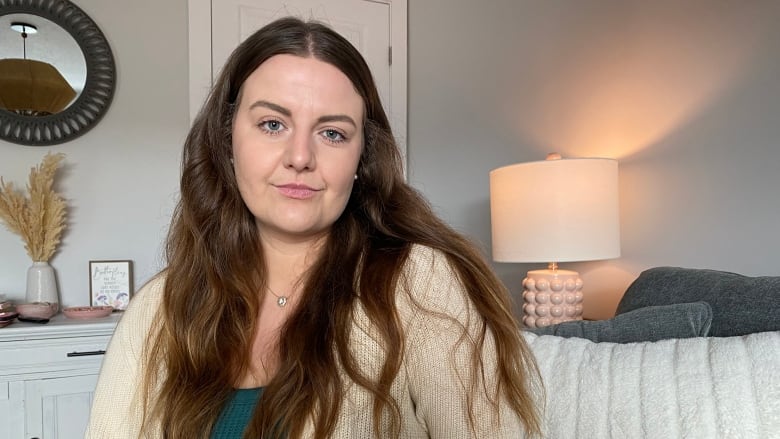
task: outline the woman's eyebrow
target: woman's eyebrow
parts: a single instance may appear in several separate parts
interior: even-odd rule
[[[268,101],[262,100],[258,100],[250,105],[249,110],[251,110],[257,107],[264,107],[270,109],[288,117],[292,116],[292,112],[288,109],[284,107],[274,103]]]
[[[258,100],[250,105],[249,109],[251,110],[257,107],[262,107],[270,109],[288,117],[292,116],[291,110],[280,105],[264,100]],[[318,118],[316,123],[339,122],[345,122],[357,127],[357,125],[353,118],[347,115],[341,114],[337,114],[335,115],[325,115]]]
[[[320,117],[317,121],[318,123],[337,122],[345,122],[350,124],[357,129],[357,125],[353,119],[349,116],[345,115],[326,115]]]

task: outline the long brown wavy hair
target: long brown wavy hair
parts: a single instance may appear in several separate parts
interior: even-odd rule
[[[244,436],[248,438],[300,437],[306,422],[312,420],[316,439],[328,438],[334,431],[346,389],[342,374],[374,395],[373,416],[376,436],[399,437],[401,421],[397,403],[389,391],[401,367],[405,340],[395,304],[400,275],[413,243],[441,250],[454,269],[483,321],[478,348],[491,333],[497,350],[497,387],[492,401],[497,410],[500,397],[519,417],[530,434],[538,434],[540,427],[533,393],[539,375],[511,311],[509,295],[474,245],[436,217],[424,198],[404,181],[400,155],[367,64],[351,43],[323,24],[285,17],[266,26],[240,44],[227,61],[185,142],[182,162],[181,191],[168,236],[166,278],[159,318],[149,338],[143,393],[145,400],[144,432],[161,431],[165,438],[203,437],[211,431],[238,378],[248,370],[252,342],[265,279],[265,265],[255,220],[240,196],[231,162],[231,125],[245,79],[268,58],[281,53],[314,58],[334,65],[350,79],[365,105],[363,153],[358,166],[358,177],[344,212],[333,225],[320,256],[307,273],[299,306],[282,328],[278,344],[279,368],[267,386]],[[362,306],[381,335],[386,354],[378,379],[363,372],[348,343],[355,307]],[[479,348],[471,360],[472,376],[481,376],[483,366]],[[390,431],[378,431],[381,419],[390,419]]]

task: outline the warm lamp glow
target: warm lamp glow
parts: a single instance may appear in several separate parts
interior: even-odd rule
[[[526,326],[542,326],[568,320],[582,319],[582,282],[575,271],[557,270],[557,262],[596,260],[615,258],[620,254],[618,195],[618,166],[616,160],[599,158],[557,159],[518,164],[495,169],[490,174],[492,239],[493,259],[500,262],[550,262],[550,269],[530,271],[524,283],[525,317]]]
[[[778,3],[773,1],[751,2],[748,8],[741,2],[683,2],[645,2],[611,2],[609,9],[597,14],[590,2],[566,2],[566,7],[540,6],[534,10],[534,20],[523,25],[523,35],[534,35],[528,42],[515,42],[505,49],[510,55],[500,86],[507,126],[513,127],[516,137],[545,151],[552,145],[576,145],[576,149],[563,150],[559,152],[622,159],[658,143],[704,113],[725,94],[739,86],[751,72],[763,47],[773,47]],[[535,50],[538,41],[544,41],[544,50]]]

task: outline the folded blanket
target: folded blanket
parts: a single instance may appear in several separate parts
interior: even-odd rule
[[[765,332],[735,337],[674,339],[652,342],[621,344],[591,342],[585,339],[542,336],[523,332],[536,358],[546,390],[545,425],[545,438],[648,438],[757,439],[780,438],[780,332]]]

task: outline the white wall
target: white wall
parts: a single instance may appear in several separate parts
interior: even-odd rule
[[[99,259],[130,259],[134,261],[135,282],[138,286],[161,268],[160,250],[177,192],[180,150],[188,127],[187,54],[187,21],[186,0],[166,1],[144,0],[129,2],[114,0],[76,0],[76,4],[88,14],[102,30],[112,48],[118,73],[116,94],[107,114],[95,128],[73,141],[52,147],[28,147],[0,141],[0,176],[21,186],[25,185],[30,168],[38,163],[48,150],[66,154],[65,166],[58,176],[58,188],[70,205],[68,229],[59,251],[51,262],[57,271],[62,305],[86,305],[89,301],[88,261]],[[31,262],[25,252],[21,239],[0,226],[0,292],[23,301],[27,269]]]
[[[490,255],[489,170],[509,164],[543,159],[547,152],[557,151],[568,157],[602,156],[620,160],[622,257],[616,260],[562,265],[580,271],[585,281],[585,316],[599,318],[611,316],[621,294],[642,269],[662,265],[722,269],[750,275],[778,275],[780,199],[775,193],[780,185],[780,87],[776,84],[780,74],[780,1],[733,2],[724,0],[671,0],[652,2],[637,0],[492,0],[488,2],[428,0],[409,4],[410,60],[409,137],[410,177],[449,222],[481,242]],[[493,264],[518,298],[526,270],[543,268],[544,264]]]

